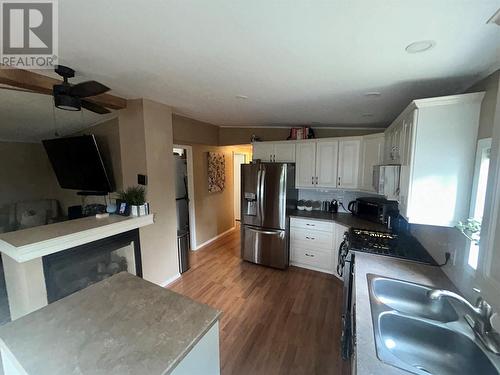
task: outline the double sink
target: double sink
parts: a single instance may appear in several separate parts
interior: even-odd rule
[[[428,293],[432,288],[421,285],[369,274],[368,279],[372,317],[374,326],[377,355],[380,360],[391,365],[419,375],[478,374],[484,375],[499,374],[500,357],[486,350],[465,319],[465,312],[458,306],[443,298],[436,300],[429,298]]]

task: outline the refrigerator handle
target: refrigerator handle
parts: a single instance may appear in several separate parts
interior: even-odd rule
[[[264,221],[264,197],[265,177],[266,173],[265,166],[261,171],[261,176],[259,186],[260,193],[259,204],[261,221],[261,225],[263,225]]]
[[[281,238],[284,234],[284,231],[280,230],[275,231],[269,230],[263,230],[250,227],[247,226],[246,229],[257,233],[269,235],[280,235]]]
[[[261,175],[262,171],[259,165],[259,168],[257,172],[257,186],[256,190],[257,200],[257,207],[258,217],[260,220],[261,214],[261,207],[260,203],[261,197],[260,186],[261,182]]]

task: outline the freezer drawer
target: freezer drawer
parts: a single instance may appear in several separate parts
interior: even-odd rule
[[[284,269],[288,266],[289,258],[287,237],[285,230],[280,230],[266,229],[244,225],[241,228],[241,242],[242,240],[241,254],[242,258],[247,261],[272,267]]]

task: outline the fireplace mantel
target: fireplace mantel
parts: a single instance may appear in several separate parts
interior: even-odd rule
[[[11,232],[0,234],[0,252],[5,254],[20,263],[28,261],[94,241],[148,225],[153,224],[154,220],[153,214],[139,217],[126,217],[115,215],[111,215],[105,218],[90,217],[67,221]]]

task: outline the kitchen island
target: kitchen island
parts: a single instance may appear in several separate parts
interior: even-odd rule
[[[218,320],[221,312],[127,273],[122,272],[23,317],[0,328],[0,346],[5,375],[66,375],[75,374],[110,375],[145,374],[152,375],[175,374],[219,374]]]

